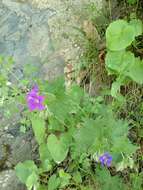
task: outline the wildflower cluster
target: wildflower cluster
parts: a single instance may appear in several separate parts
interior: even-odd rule
[[[108,153],[105,153],[99,157],[99,160],[102,166],[106,165],[106,166],[110,167],[111,165],[112,160],[112,156]]]
[[[85,94],[81,88],[75,85],[72,86],[70,90],[66,91],[63,87],[63,83],[60,80],[46,86],[49,94],[48,99],[48,109],[46,109],[46,102],[44,103],[45,96],[40,95],[38,86],[36,85],[30,90],[26,96],[27,105],[32,114],[29,114],[29,119],[32,125],[36,140],[39,146],[39,150],[40,162],[37,167],[33,161],[27,161],[23,163],[19,163],[16,167],[16,172],[18,176],[25,183],[29,190],[33,187],[39,188],[43,183],[39,177],[39,172],[41,176],[44,172],[51,177],[45,182],[49,185],[44,188],[49,190],[52,189],[56,190],[61,188],[65,189],[69,187],[71,183],[75,183],[76,188],[77,187],[76,183],[83,184],[86,186],[86,182],[82,179],[86,179],[86,175],[83,171],[93,172],[89,158],[93,158],[93,155],[97,155],[94,163],[97,167],[94,171],[95,179],[98,179],[99,173],[102,171],[106,173],[101,175],[108,175],[108,179],[111,179],[112,184],[112,177],[110,176],[109,169],[111,166],[115,167],[120,164],[118,160],[122,160],[124,163],[121,152],[128,158],[136,151],[137,147],[131,144],[128,138],[128,124],[123,121],[117,120],[114,116],[112,109],[102,103],[102,105],[96,98],[94,99]],[[36,109],[40,111],[45,110],[44,115],[39,112],[35,112]],[[118,159],[113,163],[113,153]],[[60,166],[62,167],[55,173],[55,167]],[[130,162],[123,166],[125,167],[123,168],[130,167]],[[23,169],[27,174],[27,179],[23,173]],[[104,154],[100,154],[102,150],[105,150]],[[112,154],[105,151],[108,150],[112,152]],[[104,167],[98,167],[100,164]],[[34,180],[30,182],[30,180],[34,178]],[[66,164],[68,160],[69,164]],[[100,184],[100,178],[98,182]],[[97,169],[100,168],[101,171]],[[115,182],[117,181],[115,177]],[[78,180],[78,182],[74,181]]]
[[[26,98],[29,110],[31,111],[38,110],[44,110],[45,108],[45,106],[43,104],[45,97],[40,95],[39,94],[39,90],[37,85],[35,85],[32,89],[27,95]]]

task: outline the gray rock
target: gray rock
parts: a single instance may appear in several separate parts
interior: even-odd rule
[[[27,140],[27,136],[20,136],[16,138],[11,147],[11,154],[9,155],[8,162],[12,164],[11,165],[15,166],[17,164],[20,162],[24,162],[26,160],[31,160],[32,158],[32,146],[30,142],[30,141]]]
[[[57,55],[58,56],[56,56],[52,58],[46,63],[42,66],[41,71],[41,75],[43,75],[44,80],[52,81],[53,80],[57,77],[61,77],[59,76],[63,75],[64,71],[64,61],[62,57]]]
[[[21,183],[18,178],[17,178],[14,170],[6,170],[0,173],[0,190],[26,190],[26,189],[25,185],[21,184]]]
[[[26,64],[31,64],[39,69],[44,60],[48,57],[49,53],[54,51],[50,37],[49,29],[48,24],[48,19],[55,13],[48,9],[44,9],[42,10],[34,8],[28,3],[22,3],[10,0],[2,0],[0,7],[0,54],[6,56],[13,56],[15,64],[13,71],[20,80],[25,77],[28,78],[21,72]],[[16,83],[15,78],[11,77],[12,82]],[[39,60],[35,63],[35,60]],[[36,76],[33,76],[33,80],[34,78]]]
[[[0,151],[1,155],[0,160],[0,167],[3,168],[12,168],[18,164],[19,162],[23,162],[26,160],[30,160],[35,159],[33,151],[34,149],[35,144],[33,144],[33,136],[31,132],[32,131],[27,132],[24,134],[22,134],[20,133],[18,128],[13,128],[13,129],[10,128],[0,132]],[[17,129],[17,131],[15,130]]]

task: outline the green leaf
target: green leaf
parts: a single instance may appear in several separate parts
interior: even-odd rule
[[[31,122],[32,120],[32,127],[35,135],[36,141],[37,141],[39,145],[45,142],[45,138],[46,134],[45,129],[45,123],[44,119],[43,119],[39,117],[32,117]]]
[[[128,3],[132,5],[136,3],[138,1],[136,0],[127,0]]]
[[[115,71],[116,71],[115,74],[116,74],[117,71],[117,75],[118,74],[127,75],[128,69],[134,64],[135,60],[134,54],[130,52],[123,51],[111,52],[113,51],[108,51],[107,55],[106,56],[105,62],[107,67],[112,70]]]
[[[116,170],[118,171],[122,171],[128,167],[132,169],[133,169],[134,165],[134,161],[133,158],[129,157],[124,157],[122,161],[116,165]]]
[[[73,173],[73,180],[77,183],[82,183],[82,178],[80,172],[76,171],[78,172]]]
[[[62,187],[62,188],[68,185],[70,181],[71,177],[68,173],[64,172],[64,171],[62,168],[59,172],[59,176],[61,181],[60,187]]]
[[[138,19],[139,20],[135,19],[132,19],[134,20],[131,20],[129,24],[134,28],[135,34],[137,36],[142,34],[143,30],[143,26],[142,21]]]
[[[59,164],[60,163],[66,158],[68,151],[68,145],[64,143],[63,138],[58,139],[54,134],[52,134],[48,136],[48,141],[47,139],[48,147],[49,151],[51,155],[55,162]]]
[[[97,129],[98,128],[96,128],[94,120],[90,119],[86,119],[84,124],[80,128],[75,131],[74,137],[75,143],[75,147],[76,151],[80,154],[87,151],[93,144],[95,140],[97,133],[96,135]]]
[[[59,131],[63,132],[65,129],[63,124],[62,126],[62,124],[58,119],[60,118],[55,118],[55,114],[54,114],[48,118],[49,122],[48,130],[49,129],[51,131]]]
[[[55,173],[54,175],[53,175],[49,178],[48,185],[48,190],[55,190],[59,187],[60,183],[60,179],[56,177]]]
[[[41,144],[39,147],[39,151],[41,163],[41,169],[40,167],[42,173],[43,172],[50,171],[52,168],[52,163],[51,165],[52,158],[50,153],[48,149],[48,145],[46,144]]]
[[[121,153],[121,152],[125,154],[126,155],[131,156],[134,152],[135,154],[135,152],[138,148],[137,146],[132,144],[127,137],[121,136],[123,137],[118,137],[117,136],[116,141],[111,142],[113,143],[113,145],[111,149],[113,152],[117,153]]]
[[[40,185],[37,190],[47,190],[49,188],[47,186],[41,185]]]
[[[51,94],[53,94],[57,97],[59,98],[60,97],[64,94],[65,90],[64,79],[65,78],[61,77],[52,82],[48,84],[47,83],[46,81],[46,86],[44,90],[45,91],[46,91]]]
[[[111,96],[117,99],[119,102],[124,103],[125,102],[125,98],[120,94],[120,88],[123,84],[123,80],[118,77],[115,82],[112,83],[111,90]],[[123,79],[125,78],[124,76]]]
[[[28,190],[31,190],[34,185],[35,187],[38,186],[38,176],[34,171],[28,178],[26,182],[26,187],[27,185]]]
[[[128,75],[131,79],[140,84],[143,84],[143,61],[142,61],[138,58],[137,57],[135,62],[129,69]]]
[[[39,151],[41,163],[41,169],[40,167],[41,171],[42,172],[46,172],[51,170],[52,168],[52,163],[51,165],[52,158],[48,149],[48,148],[47,144],[41,144],[39,148]]]
[[[50,153],[48,149],[48,145],[44,143],[39,146],[39,150],[40,158],[42,162],[46,160],[47,159],[51,160],[52,159]]]
[[[16,174],[20,180],[21,182],[26,184],[27,181],[29,177],[30,176],[34,173],[32,172],[37,173],[38,171],[37,166],[35,165],[33,161],[29,160],[27,161],[26,161],[23,163],[21,163],[17,164],[15,168]]]
[[[112,83],[111,92],[111,94],[112,96],[117,98],[120,92],[121,83],[117,81],[116,81]]]
[[[134,27],[133,27],[124,20],[118,20],[113,22],[109,25],[109,26],[106,31],[106,40],[107,48],[108,48],[112,51],[117,51],[122,50],[129,46],[133,41],[136,35],[134,29]]]
[[[124,137],[122,136],[127,137],[129,128],[128,123],[128,122],[121,120],[116,120],[115,124],[114,122],[114,127],[112,133],[112,141],[114,141],[115,142],[117,138]]]
[[[102,190],[115,190],[115,186],[116,188],[116,189],[120,190],[124,190],[126,189],[123,183],[119,177],[117,176],[112,177],[110,174],[110,172],[106,169],[101,169],[97,168],[96,171],[96,178],[102,188]]]
[[[112,141],[111,139],[112,145],[111,150],[116,153],[121,153],[121,152],[128,156],[131,156],[136,151],[138,147],[135,145],[134,145],[129,141],[128,136],[129,127],[127,122],[121,120],[117,120],[114,125],[114,127],[112,131]]]
[[[71,109],[71,108],[68,97],[67,96],[63,91],[61,95],[60,93],[60,97],[59,95],[57,96],[56,97],[53,101],[51,98],[51,102],[49,99],[48,108],[49,110],[53,115],[54,116],[58,119],[57,120],[64,122],[67,117],[68,119],[68,115]],[[52,119],[50,124],[53,125],[53,122]]]
[[[135,190],[141,190],[142,188],[142,182],[143,176],[143,172],[139,173],[140,174],[137,173],[131,174],[130,178],[131,177],[132,188],[130,189]]]
[[[50,171],[52,169],[52,165],[50,161],[47,159],[43,161],[42,164],[42,171],[45,172]]]

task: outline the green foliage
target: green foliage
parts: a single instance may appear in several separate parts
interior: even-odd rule
[[[132,5],[136,3],[138,1],[136,0],[127,0],[128,3]]]
[[[23,163],[19,163],[15,168],[16,173],[20,180],[24,183],[25,183],[28,189],[29,190],[31,190],[33,186],[34,187],[38,187],[38,170],[36,166],[33,161],[28,160],[30,161],[26,161]]]
[[[136,174],[131,174],[130,178],[131,177],[132,184],[131,182],[131,189],[134,190],[141,190],[142,189],[143,181],[142,182],[143,177],[143,173],[138,174],[134,173]]]
[[[22,126],[20,131],[25,132],[26,130],[25,126],[27,125],[32,127],[38,147],[39,158],[35,163],[30,160],[18,164],[15,168],[16,173],[22,183],[26,184],[28,190],[36,189],[41,190],[75,189],[88,190],[102,190],[127,189],[140,190],[142,187],[142,174],[134,173],[130,177],[129,183],[125,185],[122,179],[118,175],[118,171],[121,172],[128,169],[137,170],[136,161],[134,156],[139,147],[128,138],[132,127],[132,122],[117,118],[113,110],[113,105],[103,103],[105,98],[99,97],[91,97],[82,90],[78,85],[72,85],[68,91],[65,87],[63,78],[50,83],[37,80],[40,89],[45,96],[46,110],[39,112],[34,112],[24,111],[24,117],[21,121]],[[124,100],[120,93],[120,87],[132,80],[141,85],[143,84],[143,61],[132,52],[132,45],[136,44],[136,37],[142,34],[143,29],[141,20],[134,19],[129,22],[122,20],[115,21],[108,26],[106,33],[106,42],[107,48],[106,61],[106,65],[108,73],[116,76],[116,80],[112,83],[111,95],[123,102]],[[10,83],[9,79],[9,75],[13,75],[13,62],[12,58],[5,59],[0,56],[0,67],[1,71],[0,80],[0,106],[7,106],[8,110],[5,115],[11,114],[14,108],[9,106],[5,101],[12,102],[18,101],[25,106],[25,98],[26,94],[21,92],[16,86]],[[97,45],[95,41],[91,39],[85,40],[86,32],[82,31],[83,35],[85,51],[81,59],[83,67],[90,70],[94,64],[98,59],[98,50],[94,51]],[[110,153],[113,159],[111,167],[102,166],[98,158],[106,152]],[[96,23],[96,8],[94,4],[89,5],[86,10],[89,15],[92,10],[92,14],[89,19]],[[24,71],[30,77],[34,67],[28,64]],[[22,86],[28,85],[29,81],[24,79],[20,82]],[[131,4],[135,4],[133,0],[127,1]],[[142,120],[139,125],[142,125]],[[143,137],[140,132],[140,137]],[[113,175],[115,169],[116,173]]]
[[[96,134],[97,130],[95,127],[95,122],[93,120],[87,119],[79,129],[75,131],[74,139],[75,141],[75,150],[81,154],[84,152],[87,152],[88,150],[94,142],[95,140],[95,134],[98,135]]]
[[[32,127],[35,135],[35,137],[39,145],[43,143],[44,143],[45,139],[45,134],[46,136],[45,131],[45,123],[43,119],[36,116],[33,116],[31,119],[32,123]]]
[[[134,28],[135,34],[135,36],[141,35],[143,31],[143,25],[141,20],[137,19],[133,19],[128,23]]]
[[[41,170],[40,168],[41,172],[50,171],[52,168],[52,163],[51,162],[52,158],[48,149],[48,148],[47,144],[44,143],[39,146],[39,151],[41,163]]]
[[[53,134],[51,134],[50,136],[49,134],[47,141],[48,145],[48,149],[52,157],[56,163],[60,163],[66,158],[68,151],[68,144],[65,144],[64,138],[66,137],[62,136],[60,139],[56,139],[58,138]]]
[[[140,84],[143,84],[143,61],[142,61],[138,58],[136,58],[135,61],[134,65],[133,63],[132,65],[129,69],[128,76],[134,81]]]
[[[68,173],[64,172],[64,171],[62,168],[59,172],[59,175],[61,183],[60,187],[62,188],[68,185],[70,181],[71,177]]]
[[[48,190],[55,190],[59,187],[60,183],[60,179],[54,174],[49,178],[48,185]]]
[[[112,22],[109,26],[106,31],[106,41],[107,45],[106,43],[108,49],[112,51],[119,51],[124,49],[132,43],[135,37],[136,36],[134,27],[133,27],[124,20],[118,20],[113,22]]]
[[[97,171],[96,176],[97,180],[102,188],[100,189],[105,190],[114,190],[116,186],[116,189],[121,190],[126,190],[125,186],[120,178],[116,176],[113,177],[111,176],[109,171],[105,169],[97,169]]]
[[[127,47],[131,45],[131,44],[135,39],[136,36],[141,35],[143,30],[143,26],[141,21],[136,19],[132,19],[129,23],[124,20],[117,20],[110,24],[106,31],[106,43],[108,52],[107,53],[105,61],[108,71],[109,74],[113,74],[117,76],[117,77],[116,81],[112,84],[111,95],[119,99],[121,97],[119,91],[120,93],[120,87],[125,84],[126,84],[127,81],[132,80],[136,82],[136,83],[143,84],[143,61],[138,58],[135,57],[134,54],[129,51],[126,50]]]
[[[106,151],[111,153],[113,157],[113,164],[118,170],[122,170],[127,167],[131,167],[131,164],[125,164],[125,160],[133,155],[138,147],[129,141],[128,136],[129,127],[127,121],[118,120],[114,115],[111,107],[101,103],[100,98],[90,98],[89,95],[85,94],[81,88],[75,85],[71,89],[67,91],[62,87],[63,85],[60,80],[51,85],[51,87],[48,86],[49,91],[47,92],[48,100],[47,107],[49,108],[43,113],[33,113],[29,114],[29,118],[31,121],[36,140],[39,145],[39,153],[41,162],[35,171],[33,168],[29,167],[25,177],[20,175],[20,170],[27,170],[25,163],[18,165],[17,173],[21,181],[25,183],[29,189],[36,184],[36,186],[40,187],[39,183],[36,183],[38,177],[46,172],[50,175],[48,181],[48,189],[55,190],[59,188],[66,188],[72,183],[76,186],[82,186],[83,180],[86,175],[92,175],[91,161],[95,162],[95,165],[99,163],[98,155],[100,155]],[[101,183],[104,189],[109,188],[110,185],[114,187],[115,183],[120,189],[120,181],[117,176],[112,178],[106,170],[105,174],[110,179],[108,184]],[[98,176],[99,181],[103,181],[102,174]],[[56,84],[60,91],[52,90],[52,86],[56,89]],[[50,127],[55,123],[56,123],[56,127]],[[63,167],[57,169],[62,163]],[[69,164],[65,164],[68,160]],[[57,103],[56,109],[55,111],[55,106]],[[123,163],[121,168],[121,162]],[[57,168],[55,173],[55,167]]]

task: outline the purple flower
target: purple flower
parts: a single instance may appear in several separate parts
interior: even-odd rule
[[[108,167],[112,166],[111,165],[112,160],[112,156],[108,153],[105,153],[99,157],[99,160],[102,166],[106,165]]]
[[[43,104],[45,97],[43,96],[41,96],[37,93],[39,93],[39,90],[37,85],[35,85],[30,92],[29,91],[26,97],[27,103],[30,111],[39,110],[44,110],[45,108],[45,106]]]

